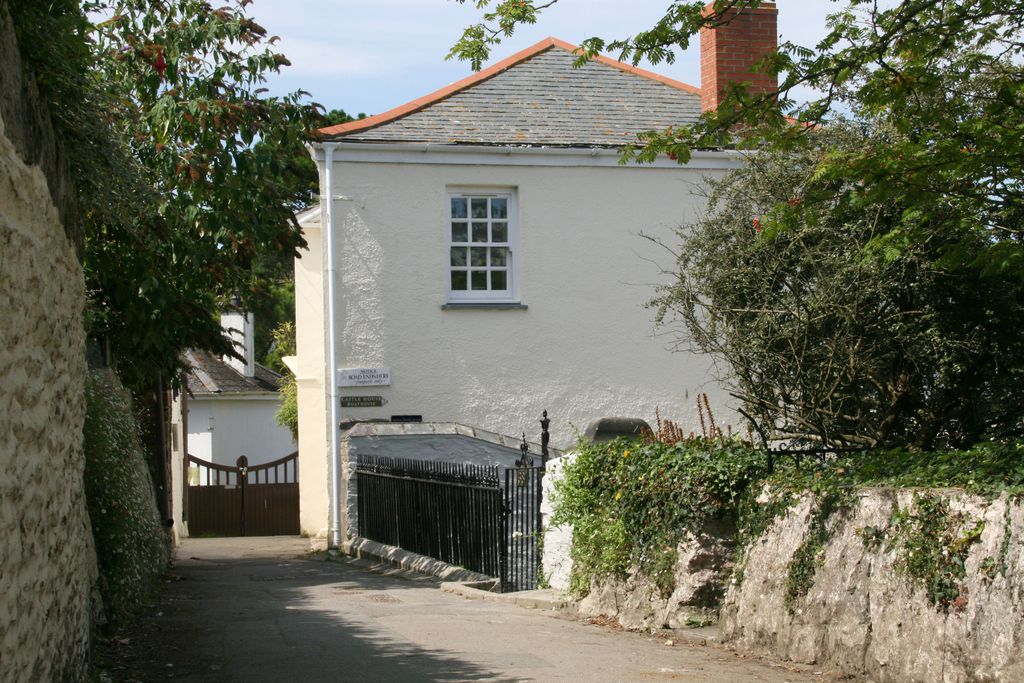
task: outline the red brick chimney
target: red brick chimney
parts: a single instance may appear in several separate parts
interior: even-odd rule
[[[752,67],[763,57],[777,48],[777,10],[774,2],[763,2],[756,9],[732,10],[725,12],[719,26],[701,28],[701,72],[702,112],[717,108],[728,83],[746,83],[752,96],[777,90],[777,76],[751,71]],[[706,6],[705,15],[713,11],[714,5],[713,1]]]

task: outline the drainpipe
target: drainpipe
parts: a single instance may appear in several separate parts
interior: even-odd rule
[[[330,439],[329,483],[330,489],[330,523],[328,548],[336,551],[340,546],[340,523],[341,513],[340,490],[340,410],[338,390],[336,296],[336,282],[337,278],[335,256],[333,157],[336,143],[326,142],[322,144],[325,151],[325,183],[327,187],[326,215],[327,243],[327,280],[326,284],[328,303],[327,307],[328,339],[327,376],[330,401],[329,417]]]

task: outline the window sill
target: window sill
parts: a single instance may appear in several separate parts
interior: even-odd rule
[[[522,303],[502,302],[450,302],[441,306],[441,310],[527,310],[528,306]]]

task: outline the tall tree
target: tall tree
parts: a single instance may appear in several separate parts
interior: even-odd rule
[[[97,57],[92,76],[106,89],[106,121],[118,134],[139,172],[143,189],[117,216],[100,216],[88,233],[85,263],[100,330],[112,337],[123,376],[136,386],[161,371],[173,371],[179,351],[190,346],[224,349],[216,313],[229,296],[239,295],[248,304],[254,295],[253,265],[275,256],[288,257],[303,243],[293,212],[308,201],[306,143],[319,120],[315,106],[305,102],[301,92],[281,97],[268,97],[262,83],[289,61],[273,49],[274,38],[246,14],[246,0],[215,8],[203,1],[98,0],[85,4],[90,16],[107,18],[93,25]]]
[[[864,199],[855,184],[815,174],[823,156],[851,152],[884,142],[899,144],[899,133],[834,124],[796,148],[760,150],[752,154],[746,167],[710,183],[709,210],[696,221],[678,229],[669,284],[660,288],[653,303],[659,323],[679,327],[680,345],[724,359],[722,381],[743,402],[743,410],[766,438],[795,440],[836,446],[966,448],[982,440],[1024,438],[1024,282],[1005,273],[981,274],[969,262],[987,247],[980,237],[968,245],[956,231],[957,215],[919,219],[916,241],[905,246],[898,257],[870,245],[905,219],[909,203]],[[940,263],[949,244],[956,243],[965,258],[955,263]]]

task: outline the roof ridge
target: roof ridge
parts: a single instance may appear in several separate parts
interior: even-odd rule
[[[496,76],[527,60],[555,47],[576,54],[580,48],[567,42],[554,37],[548,37],[478,72],[424,96],[379,114],[350,122],[326,127],[319,130],[320,134],[331,137],[356,132],[364,132],[392,122],[420,111]],[[664,85],[690,93],[700,95],[700,89],[688,84],[616,60],[602,55],[595,55],[591,60],[627,73],[656,81]]]

